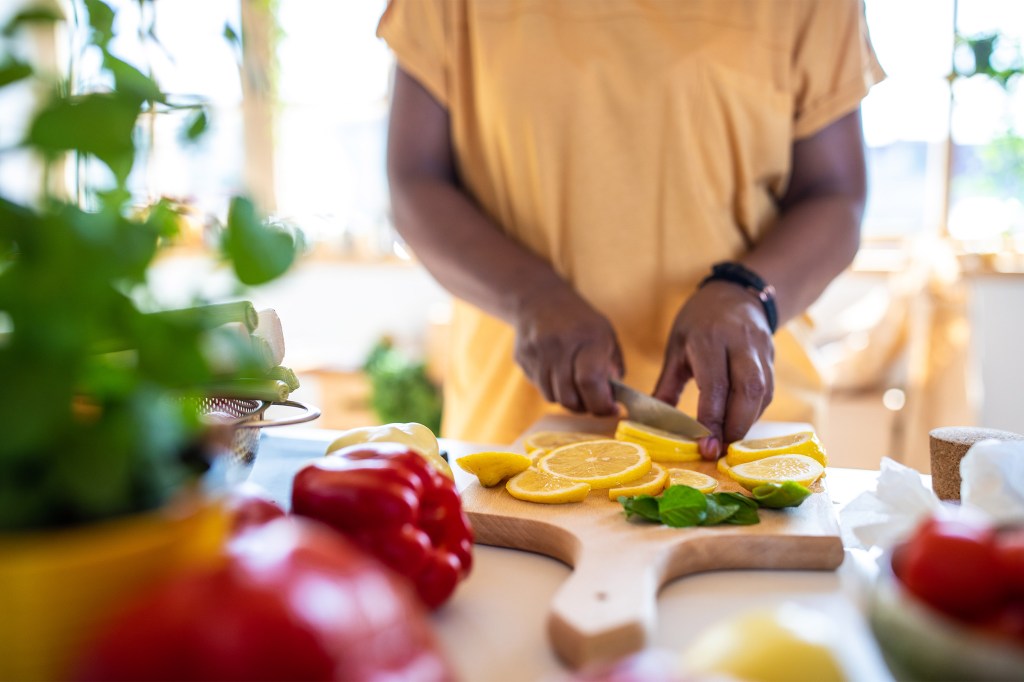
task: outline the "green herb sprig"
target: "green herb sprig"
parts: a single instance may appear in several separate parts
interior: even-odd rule
[[[760,522],[758,507],[777,509],[798,506],[812,493],[809,489],[794,481],[781,484],[768,484],[754,489],[754,498],[735,492],[722,492],[704,493],[690,486],[680,485],[669,486],[660,496],[643,495],[617,498],[623,507],[627,519],[638,518],[645,521],[663,524],[674,528],[721,525],[754,525]]]

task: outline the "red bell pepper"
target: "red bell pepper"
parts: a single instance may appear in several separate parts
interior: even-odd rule
[[[455,676],[433,632],[425,610],[407,583],[333,531],[303,518],[279,518],[239,534],[232,540],[222,565],[178,574],[135,595],[98,625],[69,676],[77,680],[294,680],[390,682],[402,680],[441,682]]]
[[[390,568],[410,579],[423,603],[433,610],[449,598],[459,581],[468,575],[472,561],[472,531],[453,481],[439,473],[419,454],[406,446],[392,443],[364,443],[343,448],[305,467],[294,477],[292,493],[292,513],[316,519],[343,533]]]

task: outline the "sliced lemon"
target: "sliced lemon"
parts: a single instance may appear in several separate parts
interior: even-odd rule
[[[719,483],[714,477],[692,470],[679,468],[669,468],[667,471],[669,481],[667,485],[684,485],[692,487],[703,493],[709,493],[714,491],[718,487]]]
[[[506,489],[510,495],[518,499],[532,502],[552,504],[579,502],[585,499],[591,490],[591,486],[585,482],[574,481],[533,468],[529,468],[510,478],[506,484]]]
[[[806,455],[792,454],[782,454],[728,467],[727,471],[728,475],[746,489],[751,490],[759,485],[792,481],[808,486],[818,480],[824,472],[824,467],[816,460]]]
[[[505,479],[526,470],[532,463],[532,459],[521,453],[497,451],[487,451],[467,455],[457,459],[456,464],[466,472],[476,475],[481,485],[488,487],[495,486]]]
[[[787,454],[799,454],[813,458],[823,466],[828,466],[827,456],[820,442],[813,431],[804,431],[788,435],[768,438],[742,440],[729,445],[726,458],[730,467],[772,456]]]
[[[631,497],[642,495],[658,495],[665,488],[668,481],[668,472],[658,464],[652,462],[650,472],[636,479],[627,482],[621,487],[609,488],[609,499],[615,502],[620,496]]]
[[[541,455],[562,446],[574,443],[603,439],[604,436],[579,432],[545,431],[539,431],[526,436],[522,444],[527,454],[534,455],[535,460]]]
[[[607,439],[576,443],[559,447],[540,458],[537,466],[542,470],[552,474],[587,483],[594,489],[603,489],[615,487],[621,484],[641,477],[651,470],[651,458],[643,447],[636,444]]]
[[[671,462],[694,461],[700,459],[697,442],[674,433],[648,426],[629,420],[621,420],[616,427],[615,438],[622,441],[638,444],[646,449],[653,460],[661,462]]]

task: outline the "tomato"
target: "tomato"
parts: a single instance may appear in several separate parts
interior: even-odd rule
[[[996,551],[1002,571],[1003,578],[1009,591],[1010,595],[1020,600],[1024,600],[1024,528],[1016,528],[1012,530],[1005,530],[998,533]]]
[[[233,535],[268,522],[274,519],[285,516],[286,512],[279,504],[272,499],[267,491],[255,483],[245,482],[231,488],[226,495],[224,501],[224,508],[229,517],[230,533]]]
[[[1018,646],[1024,647],[1024,602],[1019,600],[1004,605],[978,624],[984,630],[999,637],[1016,642]]]
[[[932,518],[923,523],[901,549],[896,569],[897,574],[910,591],[937,609],[959,618],[972,619],[984,617],[993,613],[999,608],[1006,595],[1006,586],[996,549],[994,528],[984,524],[957,520],[943,520]]]
[[[133,680],[438,680],[454,677],[433,636],[425,612],[408,585],[329,528],[312,521],[292,517],[278,519],[241,534],[232,541],[224,565],[203,571],[181,574],[136,596],[101,626],[73,672],[76,679]]]

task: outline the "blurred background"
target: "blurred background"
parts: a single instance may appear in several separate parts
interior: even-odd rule
[[[116,0],[118,35],[112,51],[154,77],[176,103],[205,103],[211,131],[196,144],[183,135],[187,111],[152,111],[137,132],[145,153],[128,182],[139,205],[168,196],[188,206],[189,228],[180,242],[162,256],[151,278],[165,305],[185,304],[197,297],[244,297],[279,312],[287,341],[286,360],[304,382],[297,396],[322,408],[321,428],[346,428],[390,421],[419,421],[433,426],[439,416],[449,298],[408,254],[391,226],[384,162],[391,56],[374,32],[386,0],[159,0],[149,3]],[[875,467],[883,455],[928,471],[928,429],[948,425],[975,425],[1024,432],[1024,408],[1018,396],[1024,368],[1020,339],[1024,331],[1024,3],[1018,0],[866,0],[869,30],[888,79],[874,88],[862,107],[868,151],[869,201],[862,248],[854,266],[830,287],[812,309],[819,360],[831,387],[827,420],[817,428],[836,466]],[[268,286],[241,292],[222,277],[210,244],[211,227],[223,221],[229,197],[245,190],[278,222],[296,227],[305,240],[304,254],[290,274]],[[41,171],[37,160],[17,148],[39,92],[16,83],[0,90],[0,182],[10,199],[32,201]],[[19,37],[18,49],[66,74],[73,93],[104,89],[97,56],[85,48],[71,21],[70,28],[45,26]],[[71,194],[97,169],[80,160],[55,179]],[[2,0],[0,24],[33,3]],[[59,4],[71,19],[82,7],[69,0]]]

